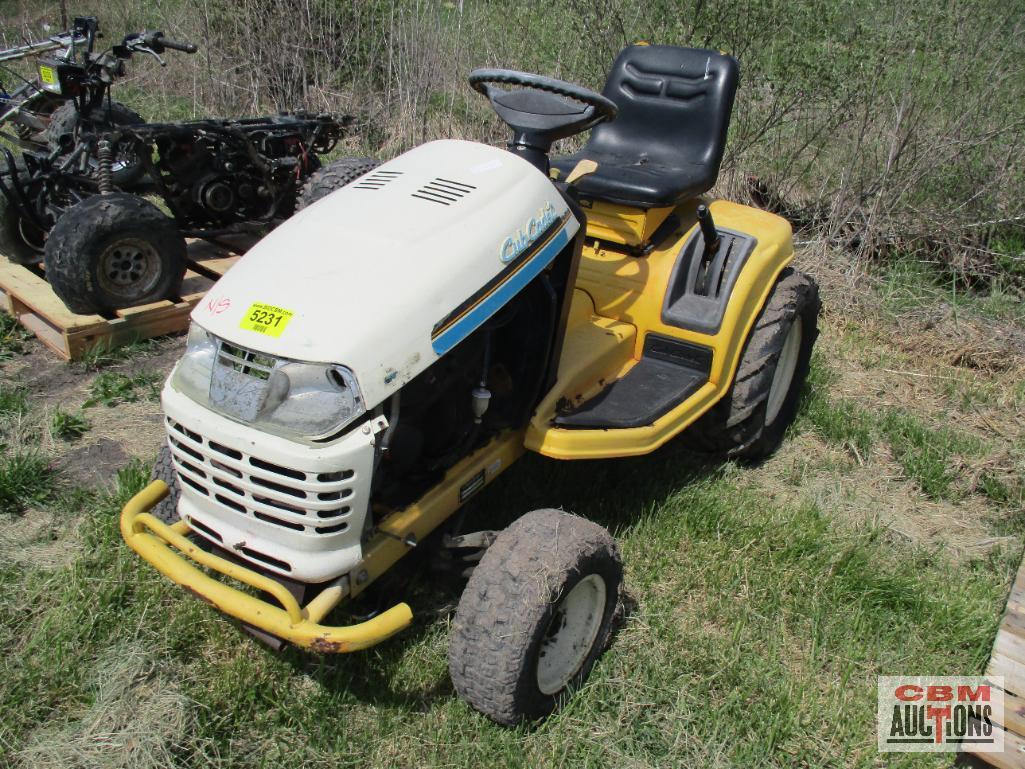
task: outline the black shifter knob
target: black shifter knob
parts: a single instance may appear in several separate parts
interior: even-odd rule
[[[718,250],[719,244],[719,235],[714,223],[711,212],[706,205],[699,205],[697,209],[697,217],[704,241],[705,247],[707,253],[714,253]]]

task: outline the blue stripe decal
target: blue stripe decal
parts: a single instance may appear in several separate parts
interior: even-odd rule
[[[565,226],[533,257],[519,269],[517,273],[499,287],[459,320],[432,341],[432,346],[436,354],[443,355],[468,336],[513,298],[516,294],[550,264],[569,240],[568,227]]]

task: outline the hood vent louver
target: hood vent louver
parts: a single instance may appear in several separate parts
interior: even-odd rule
[[[352,185],[355,189],[374,190],[380,189],[389,182],[393,181],[404,172],[399,171],[375,171],[362,178],[360,181]]]
[[[411,194],[413,197],[448,206],[458,201],[474,190],[475,186],[438,177]]]

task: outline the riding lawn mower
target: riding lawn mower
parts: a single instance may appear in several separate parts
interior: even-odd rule
[[[320,653],[351,652],[375,645],[409,625],[412,614],[403,602],[350,627],[323,622],[336,605],[357,597],[434,531],[461,519],[456,513],[528,450],[565,461],[649,454],[682,433],[702,449],[753,462],[773,452],[794,417],[816,334],[819,302],[815,281],[790,266],[794,253],[790,225],[773,214],[705,196],[717,179],[738,79],[737,60],[715,51],[636,44],[618,55],[602,93],[551,78],[509,70],[478,69],[468,79],[513,131],[507,150],[460,140],[433,141],[401,155],[309,205],[261,241],[215,285],[194,312],[186,350],[161,392],[168,437],[150,484],[123,507],[120,530],[129,546],[158,571],[258,634]],[[500,532],[444,529],[443,546],[477,550],[450,629],[449,666],[456,691],[477,709],[503,725],[544,717],[585,680],[609,640],[621,606],[623,569],[616,544],[605,528],[559,509],[531,511]],[[553,142],[592,129],[579,153],[549,159]]]

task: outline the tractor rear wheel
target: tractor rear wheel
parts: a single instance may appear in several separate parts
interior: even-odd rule
[[[90,196],[66,210],[57,221],[46,242],[45,255],[46,277],[57,294],[74,313],[103,313],[166,299],[179,291],[186,267],[186,243],[174,221],[142,197],[125,193]]]
[[[178,506],[181,491],[179,482],[169,446],[165,443],[161,448],[151,474],[151,481],[160,480],[167,484],[170,493],[150,511],[156,518],[169,525],[179,521]]]
[[[302,186],[296,208],[296,212],[303,209],[338,189],[347,185],[380,165],[380,161],[367,157],[344,157],[333,161],[313,173]]]
[[[787,267],[781,274],[746,342],[731,388],[719,402],[688,429],[686,435],[699,450],[750,461],[763,459],[775,451],[796,414],[800,392],[809,370],[812,349],[818,333],[817,320],[821,305],[817,285],[811,277]]]
[[[620,602],[622,564],[615,541],[603,527],[560,510],[537,510],[522,517],[498,535],[473,572],[462,595],[452,625],[449,646],[449,670],[456,690],[470,705],[497,722],[508,726],[549,715],[569,693],[583,683],[609,641]]]

